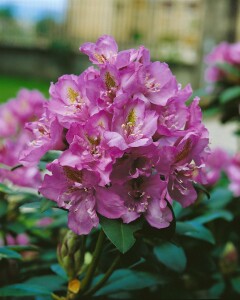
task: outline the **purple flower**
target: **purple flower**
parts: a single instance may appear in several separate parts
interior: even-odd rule
[[[9,169],[0,168],[0,182],[7,184],[9,183],[20,186],[38,188],[41,183],[41,176],[39,171],[37,167],[33,165],[28,167],[20,167],[12,171],[11,172],[10,168],[16,166],[20,163],[18,157],[25,145],[26,140],[29,137],[19,135],[17,141],[10,140],[6,140],[2,146],[0,146],[0,163],[4,164],[9,167]]]
[[[93,227],[97,227],[99,223],[98,213],[109,218],[118,218],[122,216],[124,209],[121,198],[119,196],[108,189],[98,186],[99,178],[96,173],[91,172],[85,169],[81,170],[67,166],[61,166],[58,161],[56,161],[48,166],[48,170],[52,172],[52,175],[45,175],[45,176],[40,192],[46,197],[57,202],[59,207],[62,207],[69,210],[68,221],[69,228],[78,234],[88,234]]]
[[[77,122],[84,123],[90,115],[90,111],[91,104],[87,96],[87,92],[85,82],[86,73],[92,73],[94,79],[96,77],[96,73],[92,69],[88,69],[82,76],[70,75],[65,75],[59,78],[58,82],[55,84],[52,83],[50,87],[50,92],[51,100],[49,103],[48,108],[51,112],[57,116],[58,120],[63,127],[69,128],[73,121]]]
[[[112,37],[104,35],[98,39],[96,43],[86,43],[79,49],[88,56],[98,69],[91,67],[79,75],[64,75],[50,87],[50,99],[40,120],[26,125],[34,137],[22,155],[22,160],[29,164],[34,163],[47,151],[53,149],[62,149],[59,159],[47,166],[52,175],[46,174],[40,191],[45,196],[57,202],[58,206],[69,210],[69,227],[79,234],[88,234],[92,228],[98,226],[100,215],[114,219],[121,218],[125,223],[129,223],[143,216],[149,224],[156,228],[168,227],[173,218],[170,207],[174,200],[179,201],[184,207],[196,201],[197,194],[193,186],[194,182],[204,183],[205,175],[202,170],[208,153],[208,133],[202,122],[202,116],[198,98],[195,98],[190,106],[185,105],[192,92],[190,85],[182,89],[166,63],[160,62],[151,62],[149,51],[142,46],[137,49],[131,49],[118,52],[117,44]]]
[[[208,144],[208,139],[200,138],[202,137],[192,133],[187,135],[179,141],[175,142],[175,146],[164,146],[159,154],[160,156],[159,162],[157,166],[158,171],[168,183],[168,191],[170,198],[175,200],[181,203],[183,207],[189,206],[191,204],[196,200],[197,194],[193,186],[193,182],[205,183],[205,177],[202,169],[204,165],[201,156]]]
[[[176,93],[178,89],[178,85],[176,79],[173,75],[166,63],[155,62],[147,65],[142,66],[137,73],[137,77],[139,88],[149,101],[154,104],[159,105],[166,105],[168,99],[172,97]]]
[[[157,127],[157,116],[156,112],[146,109],[146,106],[144,102],[138,99],[131,101],[127,108],[125,106],[121,109],[115,109],[112,122],[112,130],[104,133],[105,138],[108,140],[108,145],[111,147],[115,146],[123,151],[129,147],[138,147],[147,145],[152,143],[152,137],[156,131]]]
[[[105,131],[109,129],[109,118],[108,114],[102,112],[95,115],[89,119],[89,123],[85,125],[74,123],[70,128],[67,135],[67,140],[70,145],[68,150],[65,151],[59,159],[61,164],[70,166],[76,168],[80,170],[85,169],[99,173],[100,177],[100,182],[99,184],[103,186],[109,183],[109,177],[112,170],[112,165],[117,157],[122,156],[122,151],[115,147],[114,146],[110,147],[107,141],[104,136]]]
[[[47,110],[38,121],[26,124],[26,127],[32,135],[32,139],[29,139],[26,149],[21,153],[19,158],[21,163],[27,166],[31,166],[32,164],[36,164],[45,153],[50,150],[61,150],[64,148],[63,137],[63,129],[54,115],[49,114]]]
[[[205,170],[206,174],[207,182],[210,185],[214,185],[220,178],[222,172],[226,170],[230,162],[230,156],[227,152],[220,148],[216,148],[211,152],[206,161],[206,166]]]
[[[222,63],[226,63],[231,65],[237,68],[239,68],[240,62],[240,43],[230,44],[226,42],[223,42],[218,45],[206,56],[205,61],[208,65],[208,67],[206,70],[205,77],[206,81],[211,82],[216,82],[225,80],[230,81],[235,81],[235,78],[231,76],[227,73],[221,69],[219,68],[217,64]]]
[[[186,100],[191,96],[192,92],[190,85],[187,85],[184,90],[179,90],[175,95],[168,100],[167,105],[163,106],[156,106],[156,110],[159,116],[158,119],[158,127],[157,131],[160,136],[180,136],[185,134],[185,126],[190,117],[190,112],[189,108],[185,105]]]
[[[80,48],[80,51],[88,55],[90,60],[95,64],[99,65],[104,64],[108,62],[114,62],[116,59],[118,48],[118,47],[115,41],[111,36],[104,35],[98,39],[96,43],[87,43],[83,44]]]
[[[236,153],[232,158],[229,165],[227,167],[226,171],[228,176],[230,180],[230,184],[229,187],[230,189],[236,197],[239,197],[240,195],[240,153]]]
[[[32,90],[32,91],[25,89],[21,89],[18,93],[16,99],[11,100],[9,100],[16,104],[12,106],[12,108],[15,118],[16,118],[21,121],[22,127],[26,122],[33,121],[39,118],[43,112],[43,107],[46,101],[46,100],[40,92],[36,90]]]
[[[144,215],[144,217],[151,226],[158,228],[168,227],[173,218],[172,213],[167,204],[166,198],[167,192],[167,182],[162,180],[154,167],[154,166],[158,159],[157,154],[157,147],[152,145],[145,147],[138,147],[128,153],[125,153],[123,157],[118,159],[114,165],[112,173],[110,178],[111,182],[109,189],[110,190],[118,194],[123,201],[125,209],[125,213],[121,217],[125,223],[129,223]]]
[[[12,108],[15,104],[12,102],[8,102],[4,104],[1,104],[0,107],[0,138],[6,138],[15,135],[20,124],[19,125],[20,122],[15,118],[14,113]]]
[[[0,182],[8,183],[27,187],[39,187],[41,180],[41,176],[36,164],[32,164],[31,166],[18,168],[11,171],[10,168],[20,164],[19,156],[23,151],[30,138],[30,136],[28,132],[24,130],[25,122],[34,120],[40,116],[43,110],[43,107],[46,101],[41,93],[37,91],[30,91],[22,88],[18,93],[16,98],[11,100],[6,103],[1,105],[0,116],[0,135],[1,139],[0,150],[0,163],[6,165],[6,167],[0,169]]]
[[[127,181],[122,184],[118,184],[112,183],[112,187],[110,189],[118,194],[120,198],[124,201],[125,213],[121,216],[124,223],[130,223],[138,218],[143,215],[147,221],[150,225],[156,228],[164,228],[169,226],[173,218],[172,213],[167,204],[165,199],[166,191],[166,182],[161,181],[158,174],[147,177],[142,175],[136,178],[133,178]]]
[[[23,233],[19,234],[15,237],[10,234],[7,234],[6,239],[7,241],[7,245],[12,246],[16,245],[20,245],[24,246],[29,244],[29,238],[27,234]]]

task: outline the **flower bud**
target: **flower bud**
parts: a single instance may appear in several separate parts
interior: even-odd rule
[[[68,230],[65,234],[62,241],[58,246],[57,250],[57,254],[59,263],[64,269],[66,272],[70,280],[76,278],[79,273],[81,272],[83,263],[83,259],[84,255],[83,250],[84,236],[80,236],[69,230]]]
[[[235,246],[232,242],[228,242],[225,246],[223,251],[220,257],[219,265],[222,273],[225,275],[227,275],[231,274],[235,272],[238,266],[238,254],[237,250]]]

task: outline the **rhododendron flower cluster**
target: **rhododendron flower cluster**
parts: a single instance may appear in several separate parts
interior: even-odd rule
[[[214,185],[220,178],[223,171],[227,176],[230,182],[229,187],[229,188],[233,193],[236,197],[240,196],[240,153],[236,153],[235,155],[231,155],[224,150],[220,148],[215,148],[208,157],[206,161],[206,166],[205,170],[207,179],[209,185]]]
[[[14,170],[10,170],[11,167],[14,167],[19,164],[19,155],[23,150],[30,138],[29,133],[24,130],[25,123],[38,119],[42,114],[43,110],[43,106],[46,101],[42,94],[36,90],[30,91],[26,89],[21,89],[15,99],[11,99],[6,103],[0,105],[0,163],[6,167],[0,168],[0,182],[6,183],[7,181],[20,186],[35,187],[39,187],[41,180],[41,176],[35,163],[35,166],[18,168]]]
[[[207,68],[205,76],[207,81],[211,82],[226,81],[233,82],[237,80],[239,80],[240,79],[229,74],[217,65],[219,64],[226,63],[239,69],[239,75],[238,78],[240,76],[240,42],[234,44],[230,44],[226,42],[222,42],[213,49],[211,53],[206,56],[205,60],[209,67]]]
[[[240,112],[239,102],[240,92],[240,42],[234,44],[230,44],[226,42],[222,42],[213,49],[211,53],[207,55],[205,60],[208,65],[205,74],[205,79],[209,84],[206,90],[208,91],[210,97],[208,99],[210,100],[206,106],[206,108],[212,109],[213,107],[218,112],[220,112],[220,117],[222,124],[231,121],[235,121],[239,122],[240,118],[239,112]]]
[[[227,169],[227,174],[230,180],[230,184],[229,187],[235,196],[239,197],[240,195],[240,153],[236,153],[231,159],[230,164]]]
[[[80,48],[98,68],[90,67],[79,75],[63,75],[56,83],[52,83],[50,89],[50,100],[41,119],[26,126],[35,136],[21,156],[21,161],[26,165],[34,163],[49,150],[62,150],[60,157],[47,165],[49,173],[45,175],[40,191],[44,196],[57,202],[58,206],[69,210],[69,227],[78,234],[88,234],[92,228],[98,226],[100,216],[112,219],[120,219],[126,224],[143,217],[153,227],[161,229],[169,226],[173,218],[171,204],[173,200],[180,202],[184,208],[192,203],[198,198],[193,183],[206,183],[202,169],[208,152],[208,132],[202,123],[202,117],[198,98],[194,99],[190,106],[185,105],[192,92],[190,85],[182,88],[166,63],[150,61],[149,51],[143,47],[118,52],[118,46],[113,38],[105,35],[99,38],[96,43],[85,43]]]

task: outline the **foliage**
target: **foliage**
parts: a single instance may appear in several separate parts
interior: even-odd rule
[[[160,294],[163,298],[174,299],[180,299],[187,297],[196,299],[209,298],[218,298],[222,299],[229,295],[233,299],[237,299],[239,295],[239,286],[240,270],[237,256],[239,252],[240,239],[239,235],[240,207],[239,198],[234,198],[227,188],[228,180],[224,174],[217,184],[210,188],[211,200],[203,192],[199,192],[198,202],[192,207],[184,210],[177,202],[173,207],[176,219],[176,231],[170,235],[166,233],[159,236],[152,234],[144,235],[143,223],[139,222],[132,227],[122,228],[122,223],[105,219],[100,221],[108,238],[104,237],[103,247],[100,256],[100,262],[88,288],[83,291],[83,299],[89,295],[97,299],[137,299],[140,294],[152,298]],[[59,265],[57,260],[56,249],[66,231],[66,211],[54,207],[54,203],[21,188],[13,189],[2,185],[1,190],[2,207],[1,212],[1,234],[3,241],[7,234],[14,236],[24,232],[29,236],[29,245],[4,246],[0,247],[0,282],[1,286],[0,293],[1,297],[9,296],[13,297],[24,297],[24,299],[51,299],[53,293],[64,296],[68,283],[68,278],[63,268]],[[98,233],[100,228],[89,234],[84,243],[84,257],[78,278],[82,283],[87,271],[87,266],[91,263]],[[99,285],[99,289],[92,294],[91,290],[103,279],[113,262],[119,256],[117,268],[103,286]],[[51,217],[51,223],[44,227],[39,226],[39,220]],[[133,235],[137,242],[133,246]]]

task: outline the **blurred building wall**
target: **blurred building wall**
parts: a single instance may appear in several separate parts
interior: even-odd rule
[[[214,45],[222,40],[229,40],[234,36],[240,38],[240,17],[239,4],[240,0],[67,0],[64,17],[59,23],[47,17],[33,25],[26,20],[10,19],[6,20],[0,17],[0,72],[7,73],[20,73],[37,77],[56,78],[63,72],[68,73],[77,73],[82,71],[82,61],[85,68],[85,60],[78,50],[81,43],[88,41],[95,41],[101,34],[109,34],[114,36],[118,43],[120,49],[126,49],[132,47],[137,47],[142,44],[150,49],[152,60],[159,60],[168,62],[179,80],[183,85],[190,81],[194,88],[205,85],[203,76],[205,67],[203,57],[211,50]],[[29,1],[25,9],[30,13],[40,2],[34,0],[30,6]],[[20,0],[21,4],[24,7],[24,0]],[[27,64],[30,60],[37,63]],[[53,6],[55,1],[49,0]],[[48,54],[51,61],[47,62]],[[54,52],[56,57],[53,62]],[[40,68],[34,67],[40,64]]]
[[[176,62],[182,62],[185,64],[195,64],[198,57],[198,51],[202,38],[201,34],[204,15],[204,1],[200,0],[100,0],[68,0],[67,27],[68,37],[71,42],[78,43],[88,40],[94,41],[103,33],[113,35],[119,44],[120,49],[138,45],[142,43],[151,50],[152,56]]]

